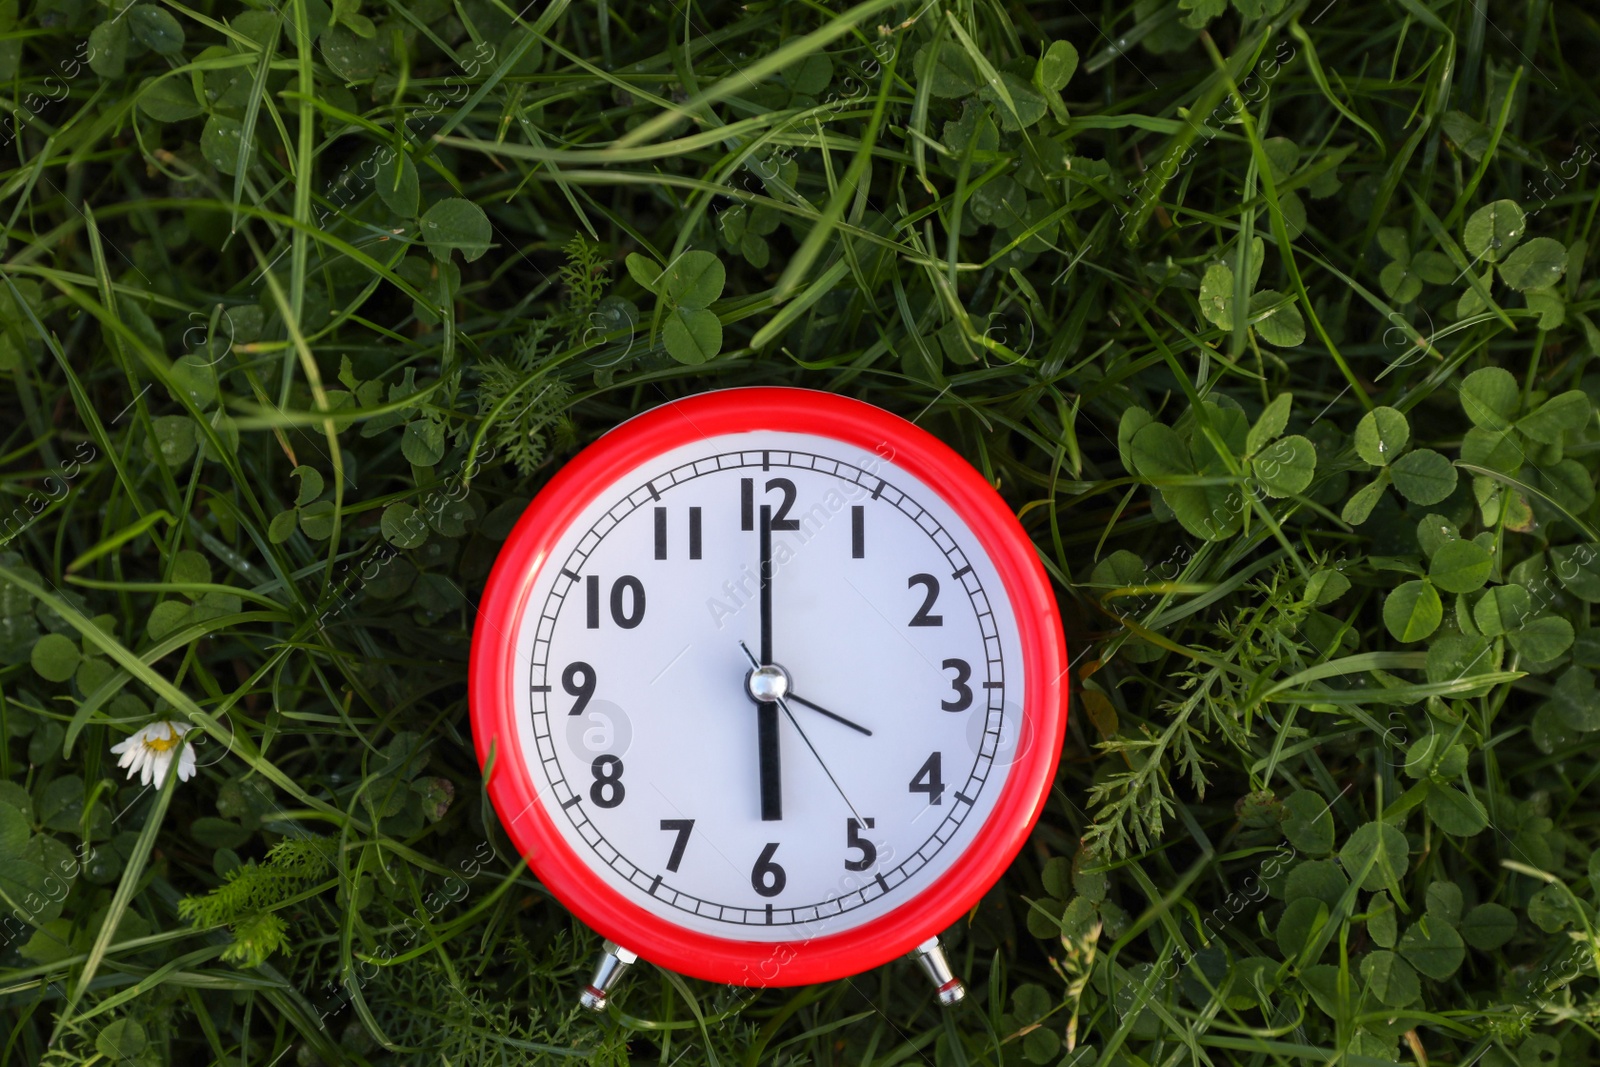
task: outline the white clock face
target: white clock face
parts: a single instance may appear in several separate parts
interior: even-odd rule
[[[663,454],[606,487],[562,534],[539,571],[514,640],[520,750],[549,818],[597,877],[631,902],[680,927],[740,941],[792,941],[838,933],[881,917],[928,888],[963,853],[992,811],[1018,754],[1025,682],[1016,621],[997,571],[971,530],[937,492],[888,459],[822,436],[768,432],[714,436]],[[763,612],[763,570],[770,607]]]

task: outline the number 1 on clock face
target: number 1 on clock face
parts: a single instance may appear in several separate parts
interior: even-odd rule
[[[564,537],[536,581],[523,628],[530,704],[530,764],[556,826],[612,886],[672,921],[729,937],[772,941],[848,928],[884,913],[928,885],[951,863],[994,803],[1010,765],[1005,747],[1021,701],[1016,629],[996,573],[977,540],[936,492],[883,459],[803,434],[772,435],[783,447],[746,448],[715,438],[677,450],[604,491]]]

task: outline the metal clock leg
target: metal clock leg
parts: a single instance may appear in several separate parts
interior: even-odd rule
[[[954,976],[938,938],[934,937],[917,946],[911,954],[935,986],[939,1004],[944,1007],[951,1007],[961,1002],[965,996],[965,987],[961,980]]]
[[[580,995],[580,1006],[592,1011],[603,1012],[607,1006],[609,994],[630,966],[638,960],[636,954],[610,941],[606,941],[591,981]]]

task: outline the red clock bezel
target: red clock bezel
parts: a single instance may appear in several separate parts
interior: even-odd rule
[[[725,389],[663,404],[612,429],[566,464],[528,506],[504,545],[490,575],[475,621],[469,672],[469,709],[480,768],[498,748],[487,791],[511,839],[552,894],[593,930],[653,963],[693,977],[748,986],[794,986],[857,974],[902,955],[955,922],[996,882],[1021,848],[1043,810],[1055,773],[1066,725],[1069,689],[1065,643],[1055,599],[1033,544],[1000,496],[973,467],[942,441],[894,414],[863,402],[813,390],[777,387]],[[630,901],[596,874],[563,838],[541,801],[523,756],[501,739],[515,739],[514,634],[540,570],[562,534],[585,507],[629,472],[663,452],[715,435],[756,431],[796,432],[822,436],[874,452],[918,478],[963,517],[996,567],[1016,616],[1026,682],[1020,738],[1027,738],[991,814],[969,846],[935,882],[891,912],[847,931],[789,942],[740,941],[684,929]]]

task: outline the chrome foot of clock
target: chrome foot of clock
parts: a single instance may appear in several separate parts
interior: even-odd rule
[[[961,1002],[965,996],[965,987],[961,980],[954,976],[938,939],[934,937],[919,945],[911,954],[935,986],[939,1004],[943,1007],[951,1007]]]
[[[580,995],[579,1001],[582,1007],[595,1012],[603,1012],[607,1006],[609,994],[630,966],[638,960],[636,954],[610,941],[606,941],[592,980]]]

